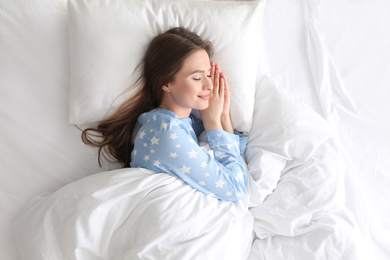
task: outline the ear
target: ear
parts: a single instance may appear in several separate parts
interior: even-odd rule
[[[162,86],[162,90],[167,92],[171,92],[171,88],[169,83],[167,83]]]

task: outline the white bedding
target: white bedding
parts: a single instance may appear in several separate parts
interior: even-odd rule
[[[68,240],[68,242],[83,242],[83,249],[75,252],[84,255],[81,259],[95,259],[90,254],[108,252],[115,246],[123,246],[122,236],[140,235],[150,241],[142,225],[146,225],[140,215],[154,209],[167,217],[167,231],[155,236],[155,242],[167,235],[180,240],[184,234],[168,228],[177,224],[170,211],[164,207],[181,208],[199,207],[203,209],[192,216],[203,221],[187,219],[180,224],[192,231],[194,222],[214,227],[205,233],[206,239],[194,239],[195,249],[204,248],[211,254],[216,253],[203,243],[213,240],[212,246],[223,247],[230,242],[228,235],[247,232],[253,218],[254,224],[249,236],[233,237],[232,241],[240,240],[239,247],[227,247],[227,252],[252,259],[388,259],[390,255],[389,193],[390,121],[390,104],[387,100],[390,96],[390,36],[388,32],[390,25],[390,5],[389,1],[317,0],[268,0],[265,12],[263,35],[264,49],[262,53],[267,61],[258,77],[254,118],[247,151],[249,169],[252,175],[250,210],[245,210],[234,204],[224,204],[193,191],[169,175],[161,175],[135,170],[114,170],[119,166],[106,164],[103,169],[98,167],[95,150],[81,144],[79,131],[68,122],[69,66],[66,1],[32,0],[0,1],[0,250],[4,259],[29,259],[44,243],[24,245],[19,254],[11,227],[32,198],[46,191],[53,192],[77,180],[78,194],[88,202],[92,202],[88,195],[100,189],[100,197],[108,194],[115,204],[95,200],[90,208],[75,205],[85,216],[104,224],[101,228],[92,228],[87,224],[67,229],[63,234],[78,236],[81,240]],[[39,219],[20,219],[15,227],[23,245],[23,234],[34,234],[34,227],[25,225]],[[125,194],[132,198],[160,202],[155,208],[128,200],[114,201]],[[94,219],[95,209],[116,210],[122,214]],[[116,244],[85,232],[108,232]],[[221,230],[229,225],[228,217],[246,220],[230,227],[237,229]],[[190,257],[193,251],[175,247],[171,254],[180,255],[183,251]],[[160,224],[164,219],[151,214],[148,221]],[[47,227],[56,226],[59,220],[48,217]],[[206,213],[222,221],[208,222],[203,217]],[[185,203],[187,195],[205,204]],[[30,211],[23,216],[41,216],[50,212],[34,213]],[[155,247],[150,247],[146,254],[156,256]],[[165,188],[171,185],[179,188],[177,193]],[[75,223],[77,215],[73,218],[64,219],[66,223]],[[59,253],[57,249],[48,247],[49,254]],[[111,180],[111,185],[105,185],[97,180]],[[215,241],[215,237],[222,233],[228,236]],[[248,239],[252,239],[253,230],[253,245],[247,249]],[[135,212],[123,211],[131,206],[135,207]],[[140,231],[135,233],[127,233],[125,228]],[[130,252],[130,248],[122,247],[121,253]],[[136,220],[117,218],[131,216]],[[81,185],[94,182],[97,186]],[[47,240],[52,246],[56,240]],[[98,185],[104,185],[106,189],[101,190]]]
[[[389,34],[390,20],[387,15],[390,11],[390,3],[386,1],[311,1],[276,1],[270,0],[267,4],[267,10],[265,18],[264,39],[273,39],[265,42],[265,49],[272,78],[298,98],[308,104],[330,122],[337,133],[346,167],[345,183],[346,193],[346,206],[350,209],[357,220],[373,259],[388,259],[390,255],[390,226],[387,217],[390,212],[390,207],[386,205],[390,195],[387,187],[389,182],[390,130],[390,119],[388,115],[390,104],[387,100],[390,95],[390,71]]]
[[[23,213],[16,223],[16,232],[23,259],[65,259],[233,259],[247,259],[252,241],[253,217],[248,211],[248,199],[234,203],[224,202],[195,190],[176,177],[163,173],[158,174],[144,169],[129,168],[104,172],[92,175],[64,187],[47,197],[39,198]]]
[[[250,197],[235,204],[219,201],[194,190],[176,178],[166,174],[158,174],[141,169],[124,169],[99,173],[70,184],[45,198],[39,197],[33,204],[29,205],[15,223],[14,232],[23,259],[161,259],[238,259],[257,258],[259,251],[267,259],[284,259],[288,253],[294,259],[314,259],[328,255],[330,259],[365,259],[365,249],[360,231],[349,211],[343,206],[344,198],[343,175],[345,170],[338,146],[328,122],[306,105],[298,102],[265,75],[257,89],[253,127],[250,133],[246,153],[250,178]],[[280,175],[270,175],[268,169],[281,169]],[[282,251],[266,250],[267,247],[282,247]],[[300,246],[303,241],[310,242],[309,249]],[[256,238],[252,246],[252,232]]]

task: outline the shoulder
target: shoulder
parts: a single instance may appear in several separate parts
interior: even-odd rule
[[[170,138],[172,133],[177,133],[181,132],[190,133],[186,126],[187,124],[184,122],[173,113],[172,112],[158,109],[156,109],[149,112],[143,114],[139,117],[138,122],[141,126],[139,130],[139,134],[144,135],[142,136],[153,138],[153,136],[160,138]]]
[[[154,110],[141,114],[138,119],[138,124],[139,122],[141,126],[149,126],[154,128],[161,127],[161,129],[167,129],[167,126],[170,124],[174,125],[178,125],[180,121],[180,119],[176,117],[173,113],[166,112],[159,109],[154,109]]]

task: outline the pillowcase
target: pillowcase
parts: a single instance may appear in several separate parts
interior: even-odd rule
[[[277,85],[267,76],[263,76],[257,87],[256,92],[254,112],[252,128],[249,133],[247,147],[245,154],[248,162],[248,168],[252,178],[250,183],[251,203],[252,207],[262,204],[266,197],[272,193],[276,187],[282,174],[299,165],[301,165],[308,161],[319,147],[327,140],[334,136],[331,126],[326,120],[307,105],[296,100],[293,96]]]
[[[120,104],[134,93],[134,88],[126,91],[135,81],[138,75],[133,74],[134,69],[140,62],[150,41],[157,35],[173,27],[182,26],[198,34],[201,38],[209,40],[213,43],[215,52],[210,60],[220,64],[222,70],[226,73],[231,91],[231,114],[234,127],[239,131],[249,132],[251,126],[254,103],[254,99],[256,76],[258,69],[262,22],[265,1],[237,1],[219,2],[215,1],[149,0],[109,0],[105,1],[87,0],[68,0],[68,9],[70,40],[70,59],[71,69],[70,92],[70,122],[74,124],[82,124],[101,120],[109,113],[113,112]]]

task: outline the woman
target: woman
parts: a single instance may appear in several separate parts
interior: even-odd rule
[[[197,35],[183,28],[174,28],[155,37],[150,44],[142,62],[142,73],[137,82],[142,86],[138,93],[126,102],[112,115],[100,123],[96,129],[90,127],[82,132],[82,139],[86,144],[99,147],[99,164],[101,153],[122,163],[124,167],[143,167],[154,171],[158,173],[163,172],[172,174],[180,178],[194,188],[206,194],[213,195],[222,200],[234,201],[242,199],[246,193],[246,180],[244,163],[240,154],[244,151],[247,137],[234,134],[229,112],[230,106],[230,96],[227,79],[219,66],[209,61],[212,51],[212,46],[210,42],[204,41]],[[197,137],[205,129],[207,140],[213,152],[208,153],[198,145]],[[191,114],[192,108],[200,111],[203,121],[198,120]],[[98,140],[91,138],[100,136],[101,133],[102,138]]]

